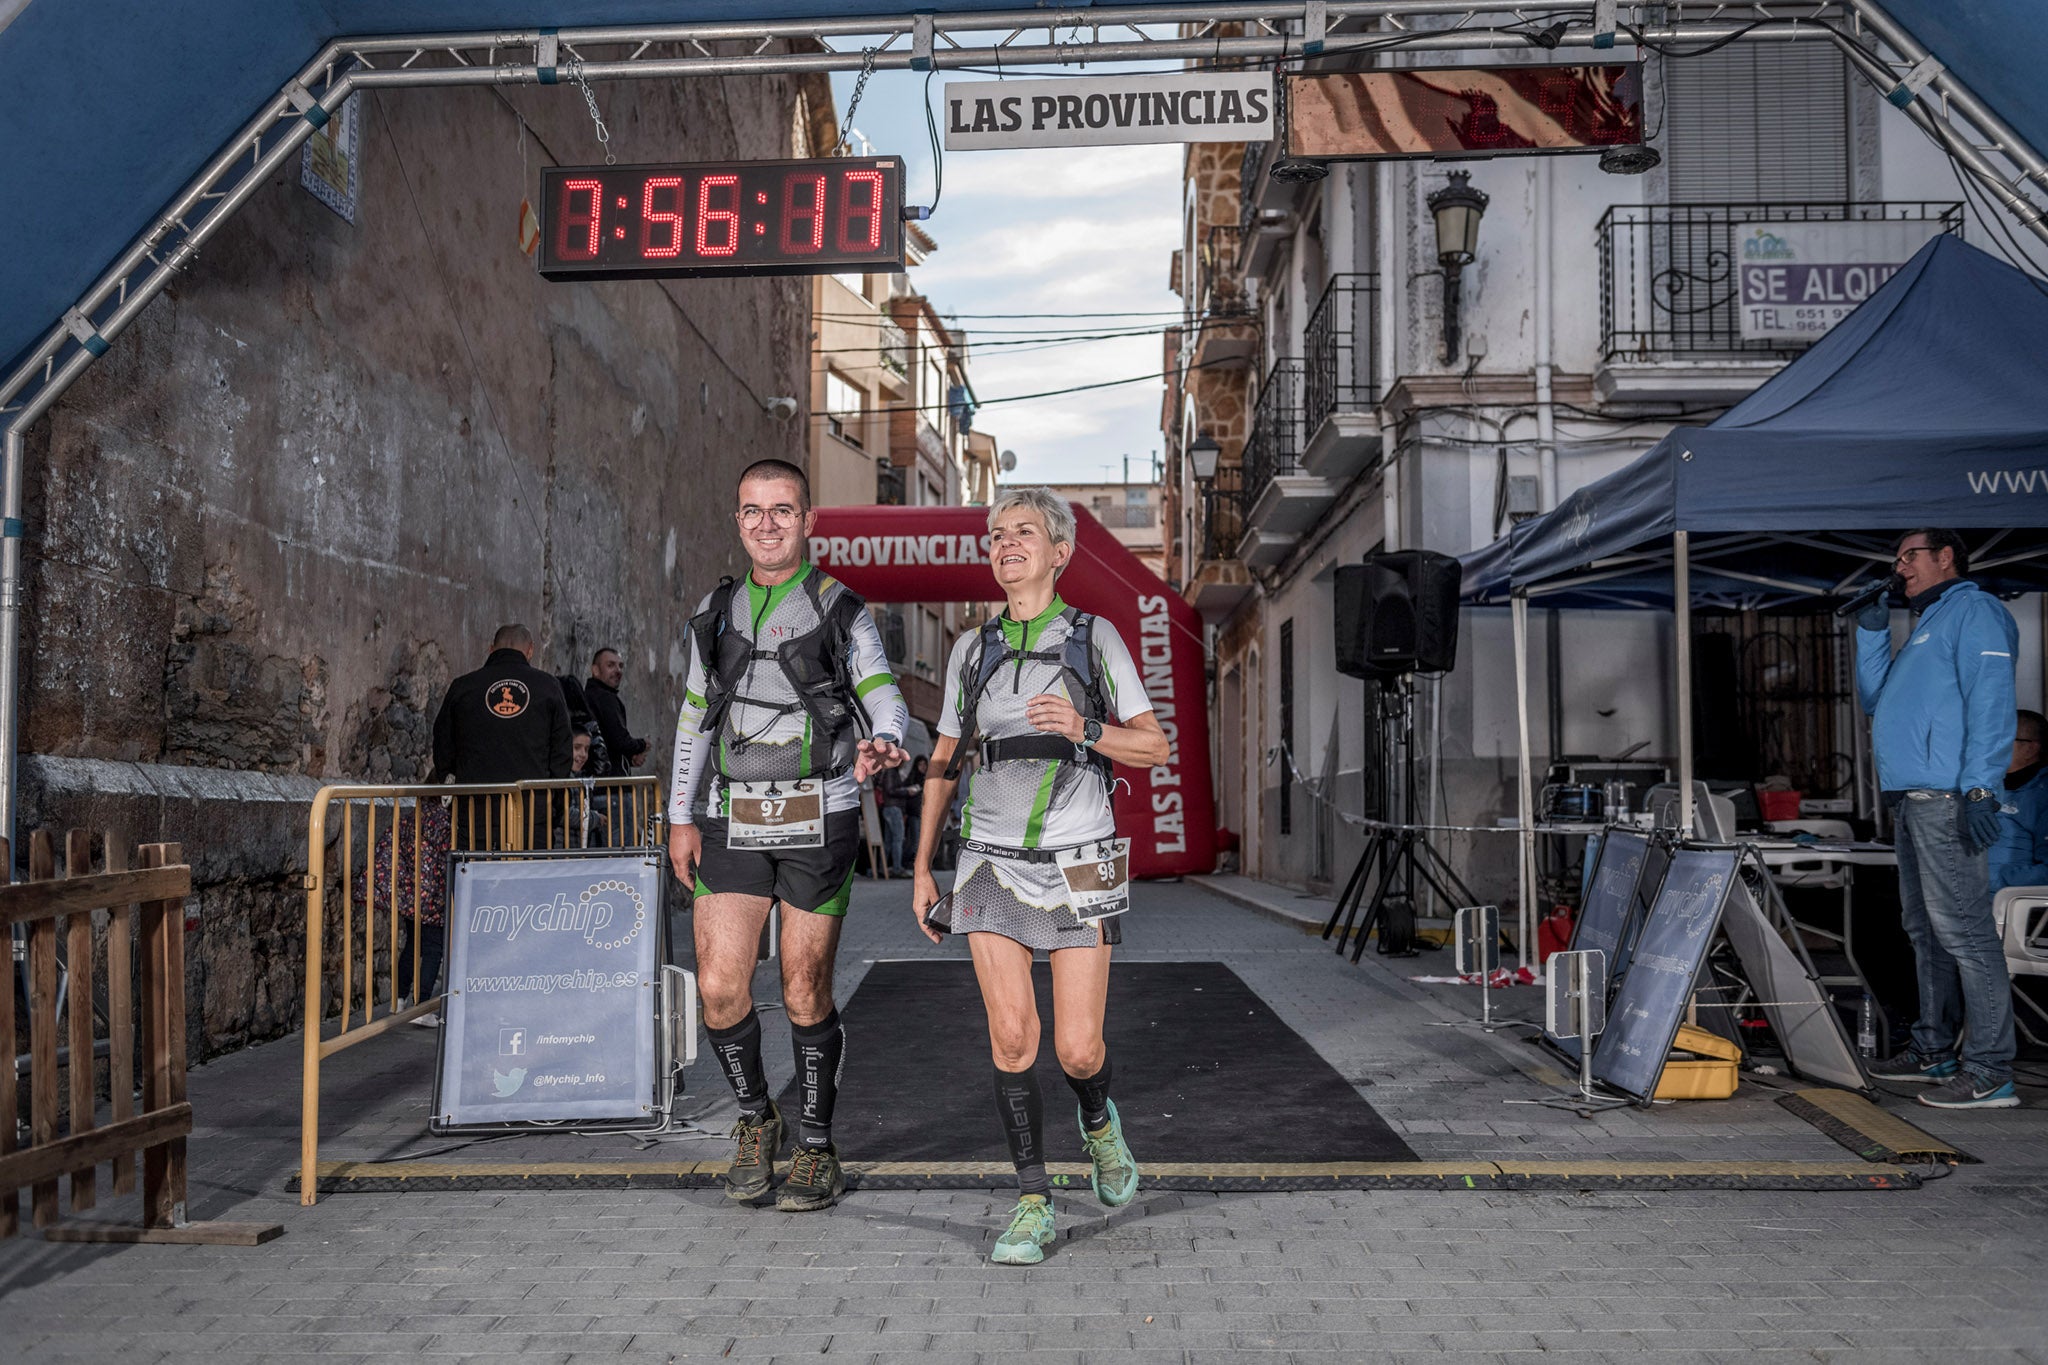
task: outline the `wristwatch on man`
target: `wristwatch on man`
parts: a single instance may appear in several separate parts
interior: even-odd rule
[[[1082,742],[1083,747],[1093,748],[1102,737],[1104,727],[1100,720],[1089,718],[1084,720],[1084,732]]]
[[[892,746],[900,744],[900,737],[892,733],[878,732],[872,736],[873,742],[880,744],[887,744]]]
[[[1979,787],[1967,791],[1966,796],[1967,800],[1976,801],[1994,799],[1996,795],[1991,789]]]

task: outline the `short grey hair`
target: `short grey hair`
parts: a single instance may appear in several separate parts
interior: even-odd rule
[[[1076,521],[1070,504],[1047,488],[1032,486],[999,489],[990,507],[987,522],[990,532],[1004,513],[1019,508],[1038,513],[1052,542],[1073,544],[1076,536]]]

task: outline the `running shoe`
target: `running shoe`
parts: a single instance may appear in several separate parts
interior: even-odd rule
[[[1091,1161],[1091,1183],[1099,1202],[1110,1207],[1122,1206],[1131,1200],[1138,1186],[1139,1168],[1122,1135],[1119,1114],[1113,1101],[1107,1101],[1108,1121],[1102,1128],[1090,1131],[1077,1112],[1086,1151]]]
[[[1953,1057],[1930,1059],[1909,1048],[1889,1060],[1869,1063],[1866,1068],[1871,1079],[1888,1082],[1933,1084],[1949,1080],[1958,1074],[1958,1063]]]
[[[753,1117],[742,1113],[730,1134],[736,1141],[736,1150],[725,1177],[724,1185],[726,1196],[734,1201],[749,1202],[759,1198],[768,1191],[774,1177],[774,1160],[779,1151],[784,1129],[783,1120],[772,1100],[764,1112]]]
[[[1020,1198],[1008,1227],[998,1238],[990,1256],[994,1264],[1027,1265],[1043,1261],[1046,1249],[1055,1239],[1054,1214],[1048,1198],[1042,1195],[1025,1195]]]
[[[799,1145],[793,1151],[787,1176],[777,1195],[776,1208],[786,1212],[818,1211],[830,1207],[845,1191],[844,1172],[835,1147],[829,1144],[823,1147]]]
[[[1997,1109],[2018,1107],[2020,1102],[2012,1081],[1990,1085],[1965,1071],[1921,1094],[1916,1098],[1924,1105],[1945,1109]]]

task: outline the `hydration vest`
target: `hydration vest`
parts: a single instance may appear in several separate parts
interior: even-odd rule
[[[1002,618],[992,618],[980,628],[977,648],[968,665],[970,675],[963,702],[963,733],[945,772],[946,780],[957,781],[964,756],[976,735],[979,703],[990,682],[1005,663],[1029,661],[1059,664],[1082,717],[1106,722],[1111,716],[1092,650],[1092,615],[1067,608],[1062,614],[1070,629],[1058,651],[1012,651],[1002,629]],[[1025,759],[1079,764],[1097,769],[1106,785],[1114,781],[1110,758],[1056,734],[1036,734],[981,741],[984,762]]]
[[[820,625],[769,650],[729,628],[729,610],[737,585],[732,576],[722,577],[705,608],[688,622],[699,657],[707,661],[707,691],[703,731],[715,738],[722,733],[727,715],[736,699],[763,710],[786,713],[801,709],[809,715],[817,740],[811,752],[824,755],[828,765],[798,776],[832,779],[850,770],[847,764],[830,764],[844,740],[867,729],[867,716],[859,703],[847,657],[853,624],[865,609],[863,599],[843,588],[829,606],[823,601],[823,572],[807,571],[802,582]],[[739,689],[753,663],[772,660],[781,668],[798,700],[785,703],[740,696]]]

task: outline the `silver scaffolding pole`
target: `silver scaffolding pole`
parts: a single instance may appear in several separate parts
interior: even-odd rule
[[[1528,601],[1526,591],[1514,590],[1511,597],[1514,648],[1518,734],[1518,874],[1519,904],[1517,946],[1517,967],[1526,968],[1529,963],[1529,949],[1535,921],[1535,819],[1529,725],[1528,684]]]
[[[1675,631],[1678,778],[1680,793],[1680,829],[1684,838],[1695,834],[1692,650],[1689,554],[1688,532],[1676,529],[1673,534],[1674,559],[1673,570]]]
[[[1339,55],[1354,41],[1418,51],[1616,50],[1650,43],[1829,41],[1994,193],[2020,223],[2048,242],[2048,219],[2028,195],[2048,180],[2048,163],[1871,0],[1817,0],[1789,19],[1775,0],[1726,0],[1704,21],[1617,26],[1614,0],[1547,0],[1543,15],[1565,25],[1536,39],[1524,28],[1504,27],[1499,6],[1456,0],[1258,0],[1228,3],[909,14],[772,21],[509,30],[338,39],[322,48],[53,326],[0,386],[0,491],[0,817],[0,836],[12,834],[17,817],[19,634],[24,435],[245,201],[355,89],[558,84],[563,81],[840,71],[948,69],[1099,62],[1216,61]],[[825,38],[859,39],[873,51],[828,49]],[[1331,32],[1344,21],[1382,24],[1381,29]],[[584,56],[598,47],[617,50],[603,61]]]

